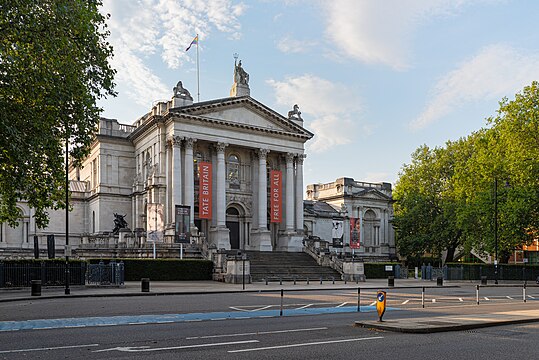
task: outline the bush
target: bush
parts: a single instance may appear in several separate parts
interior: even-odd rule
[[[213,265],[212,261],[193,259],[180,260],[176,259],[135,259],[129,258],[123,259],[89,259],[88,262],[94,264],[101,262],[108,263],[112,260],[118,262],[122,261],[124,263],[125,275],[125,281],[140,281],[141,278],[149,278],[154,281],[171,281],[204,280],[212,280]]]

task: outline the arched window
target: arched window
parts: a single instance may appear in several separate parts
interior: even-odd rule
[[[199,164],[204,160],[203,157],[202,153],[198,152],[196,152],[196,154],[194,156],[194,161],[193,159],[194,165],[193,163],[194,177],[195,183],[198,182],[198,181],[200,174]]]
[[[239,189],[240,187],[240,161],[237,155],[232,154],[228,157],[227,166],[227,179],[229,183],[229,187],[235,189]]]

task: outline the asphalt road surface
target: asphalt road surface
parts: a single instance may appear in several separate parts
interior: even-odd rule
[[[537,357],[536,341],[539,330],[538,324],[514,325],[474,330],[423,335],[386,332],[354,327],[354,321],[365,319],[376,319],[376,313],[371,305],[375,298],[375,291],[361,291],[361,312],[357,313],[357,290],[285,291],[281,300],[281,293],[218,294],[135,297],[45,299],[0,303],[0,359],[81,359],[132,359],[188,359],[337,359],[377,358],[402,359],[501,359],[518,358],[533,359]],[[538,305],[539,293],[536,288],[529,288],[525,296],[528,303],[524,304],[522,288],[482,288],[478,306],[476,288],[470,286],[461,288],[427,289],[424,295],[420,289],[387,289],[389,310],[384,317],[416,317],[449,313],[475,313],[496,311]]]

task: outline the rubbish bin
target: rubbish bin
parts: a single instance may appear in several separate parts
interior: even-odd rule
[[[31,280],[31,296],[41,296],[41,284],[42,286],[41,280]]]
[[[141,292],[149,292],[150,290],[150,279],[148,278],[142,278],[141,281]]]
[[[392,286],[390,287],[394,286],[394,276],[388,276],[388,286]]]
[[[481,285],[487,285],[487,276],[481,276]]]
[[[437,277],[437,286],[443,286],[443,277]]]

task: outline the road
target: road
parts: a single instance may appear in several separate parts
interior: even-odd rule
[[[27,324],[37,319],[48,320],[49,326],[35,327],[28,330],[5,330],[0,332],[0,359],[48,359],[71,358],[113,359],[135,358],[175,359],[179,358],[200,359],[216,358],[223,359],[251,358],[268,359],[343,359],[351,358],[450,359],[502,359],[511,357],[536,358],[535,342],[539,331],[538,324],[516,325],[465,331],[424,335],[393,333],[353,327],[354,321],[377,318],[371,305],[375,290],[361,292],[361,312],[353,311],[357,306],[357,291],[349,289],[331,291],[285,292],[283,299],[283,316],[279,316],[281,293],[215,294],[172,296],[57,299],[0,303],[0,321],[4,324]],[[427,289],[425,308],[420,305],[421,289],[388,289],[389,307],[386,317],[415,317],[448,313],[476,313],[536,307],[537,288],[530,288],[526,295],[527,303],[522,302],[522,288],[481,288],[481,305],[476,305],[475,287],[460,288]],[[94,318],[104,319],[101,323],[69,325],[69,321]],[[190,316],[190,318],[163,320],[167,316]],[[293,312],[318,308],[319,313]],[[131,322],[117,323],[122,316]]]

